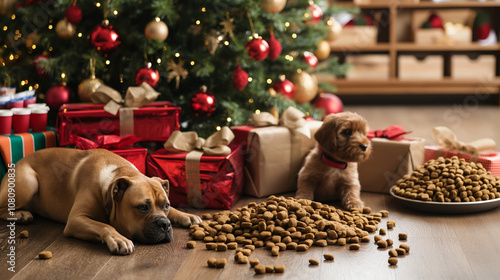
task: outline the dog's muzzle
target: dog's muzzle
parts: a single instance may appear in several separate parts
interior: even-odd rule
[[[362,144],[359,146],[362,151],[365,152],[367,150],[368,146],[369,145],[363,144]]]
[[[146,226],[143,231],[143,236],[136,238],[140,243],[149,244],[154,244],[162,242],[170,242],[173,236],[172,227],[170,220],[162,217],[163,218],[157,218],[148,224]]]

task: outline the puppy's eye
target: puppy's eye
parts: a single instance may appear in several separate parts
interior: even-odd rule
[[[138,208],[139,212],[144,213],[148,213],[150,210],[150,206],[147,204],[144,204],[137,206],[137,210]]]
[[[165,203],[163,208],[164,208],[165,211],[169,211],[170,207],[170,204],[169,203]]]
[[[348,129],[346,129],[342,131],[341,132],[342,135],[347,137],[352,135],[352,131]]]

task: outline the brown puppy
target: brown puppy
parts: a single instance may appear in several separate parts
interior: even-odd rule
[[[135,251],[132,239],[142,243],[150,243],[169,242],[172,238],[172,229],[170,221],[187,227],[202,222],[200,217],[179,211],[171,207],[168,198],[169,181],[158,178],[150,178],[142,174],[127,160],[109,151],[100,149],[81,151],[83,150],[60,148],[48,148],[29,155],[10,167],[0,186],[0,219],[25,223],[33,221],[32,212],[65,224],[64,235],[86,240],[94,240],[106,243],[112,253],[125,255]]]
[[[345,209],[360,208],[364,206],[363,202],[360,198],[360,191],[361,187],[358,178],[357,163],[365,160],[369,157],[371,150],[370,142],[367,137],[368,127],[365,119],[356,113],[348,112],[336,114],[330,114],[324,120],[324,122],[315,135],[318,145],[308,155],[303,166],[299,172],[298,183],[298,189],[296,194],[296,198],[314,199],[324,201],[340,199],[342,205]]]

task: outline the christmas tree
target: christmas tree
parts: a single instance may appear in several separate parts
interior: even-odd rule
[[[55,0],[51,1],[27,0],[21,2],[1,0],[1,63],[0,83],[16,87],[18,91],[36,89],[39,100],[58,105],[62,102],[87,102],[97,86],[104,84],[124,94],[128,87],[147,82],[161,94],[158,100],[168,100],[182,108],[181,122],[183,130],[194,130],[203,135],[211,133],[218,127],[246,123],[251,113],[269,111],[276,115],[292,105],[315,118],[321,118],[321,112],[309,103],[319,91],[314,73],[326,71],[337,75],[345,71],[335,57],[329,56],[330,49],[320,48],[329,35],[329,19],[333,11],[326,1],[246,0],[183,1],[169,0],[137,1],[114,0],[86,1]],[[326,84],[319,87],[329,89]],[[322,60],[318,65],[318,57]]]

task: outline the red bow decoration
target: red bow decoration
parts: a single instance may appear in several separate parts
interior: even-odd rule
[[[97,135],[94,140],[92,140],[74,135],[70,135],[70,141],[76,143],[76,148],[84,150],[91,149],[99,148],[108,149],[112,148],[119,149],[126,147],[138,142],[139,138],[134,135],[130,135],[122,137],[115,135]]]
[[[401,137],[401,136],[412,132],[410,131],[406,131],[404,130],[402,125],[392,125],[394,126],[390,126],[383,130],[369,130],[367,136],[370,140],[373,138],[386,138],[390,140],[394,140],[397,141],[402,140],[407,138]]]

